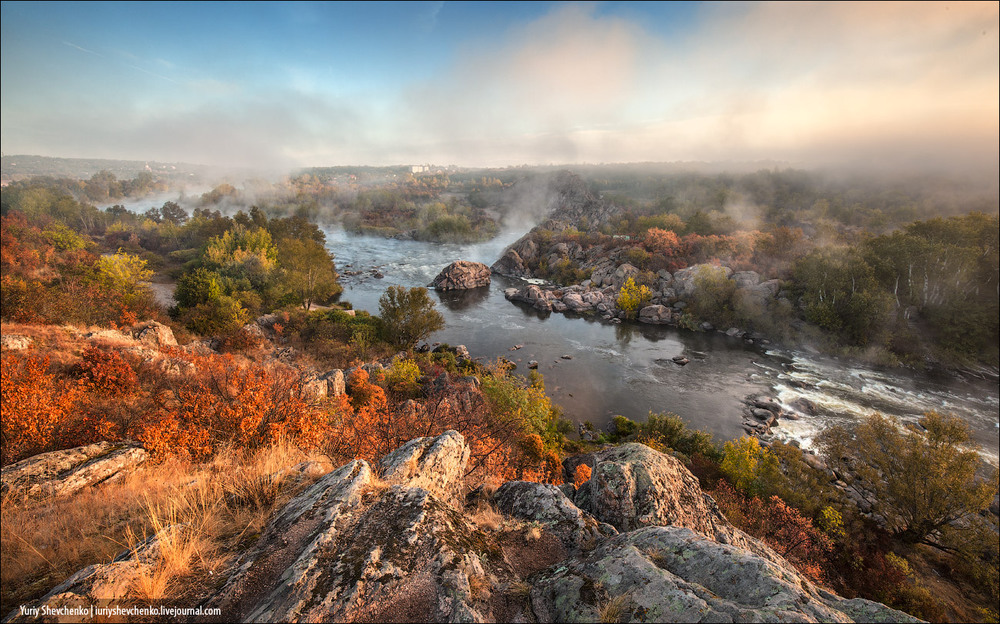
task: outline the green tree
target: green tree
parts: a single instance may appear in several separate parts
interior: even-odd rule
[[[278,260],[285,273],[284,283],[293,293],[300,305],[308,310],[314,302],[325,302],[342,291],[342,287],[338,283],[333,261],[328,251],[319,243],[312,239],[284,239],[279,242]]]
[[[887,527],[898,537],[909,543],[924,543],[942,548],[941,537],[947,531],[961,531],[969,525],[968,521],[987,508],[999,489],[997,471],[987,480],[976,478],[980,460],[978,453],[971,449],[968,426],[957,417],[929,412],[920,421],[920,427],[911,426],[901,429],[881,415],[875,414],[863,421],[852,432],[839,425],[820,434],[819,441],[832,468],[846,477],[850,486],[870,503],[875,511],[885,519]]]
[[[719,325],[731,325],[737,323],[734,298],[737,287],[736,282],[728,277],[724,268],[720,266],[702,265],[698,270],[694,278],[695,289],[691,300],[692,310],[696,317],[707,320]]]
[[[179,308],[187,308],[215,301],[222,295],[219,274],[199,266],[192,271],[186,273],[179,278],[174,296]]]
[[[171,201],[167,201],[163,205],[160,210],[163,220],[168,221],[176,225],[183,225],[188,218],[187,212],[175,202]]]
[[[848,248],[815,250],[798,261],[794,268],[795,281],[802,294],[807,320],[841,335],[853,344],[864,345],[881,342],[892,308],[892,298],[877,282],[873,268],[854,250]]]
[[[383,322],[387,340],[397,346],[405,348],[414,346],[418,342],[427,338],[434,332],[444,328],[444,318],[435,308],[434,302],[430,299],[427,289],[420,287],[408,289],[400,286],[390,286],[379,300],[380,317]]]

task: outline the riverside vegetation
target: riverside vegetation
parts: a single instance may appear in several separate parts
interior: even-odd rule
[[[287,613],[257,597],[244,604],[228,588],[251,582],[240,570],[273,550],[294,509],[319,509],[318,491],[344,491],[345,521],[359,531],[343,548],[369,558],[344,565],[378,567],[379,538],[363,531],[412,507],[447,517],[458,533],[445,537],[462,577],[441,576],[450,564],[395,569],[422,589],[394,607],[415,618],[517,615],[546,621],[573,616],[613,621],[642,618],[657,606],[635,585],[602,586],[602,570],[636,547],[652,570],[661,569],[697,585],[713,566],[732,570],[737,555],[759,557],[800,580],[807,618],[869,618],[876,613],[821,589],[879,601],[929,620],[997,620],[997,516],[987,511],[997,492],[997,476],[978,474],[959,421],[928,414],[923,429],[901,432],[876,416],[853,433],[833,429],[823,442],[829,468],[819,468],[793,446],[742,438],[719,446],[672,414],[653,414],[642,424],[621,418],[593,443],[570,440],[568,424],[546,395],[542,376],[517,377],[503,361],[484,366],[459,347],[417,348],[441,323],[421,289],[387,291],[377,317],[340,302],[336,271],[319,229],[304,216],[269,214],[259,208],[228,217],[203,207],[192,213],[166,205],[155,215],[96,209],[75,197],[24,185],[3,192],[2,567],[2,612],[37,601],[81,568],[96,564],[95,578],[115,578],[128,563],[134,574],[111,594],[133,605],[158,601],[209,606],[223,603],[244,619]],[[654,263],[712,259],[699,236],[716,236],[721,249],[733,242],[725,236],[649,228],[639,245],[611,234],[533,231],[536,245],[594,241],[618,253],[650,256],[624,294],[643,303]],[[952,228],[959,243],[939,242],[938,251],[961,247],[981,233],[986,253],[995,253],[980,215],[910,227],[892,243],[918,247]],[[380,619],[378,585],[365,591],[347,574],[342,580],[357,599],[337,613],[355,619]],[[633,489],[620,475],[654,467],[674,475],[628,504],[617,499]],[[715,603],[698,597],[702,616],[763,608],[741,593]],[[176,308],[164,311],[147,285],[153,271],[177,282]],[[900,308],[920,299],[947,307],[955,291],[936,301],[914,281],[896,291]],[[695,305],[702,314],[736,314],[729,292]],[[419,611],[434,602],[439,582],[465,596],[443,611]],[[712,551],[695,534],[663,533],[654,525],[684,526],[738,550]],[[670,555],[675,540],[700,553],[701,568],[680,566]],[[626,513],[684,491],[678,510]],[[691,505],[700,484],[725,516]],[[839,478],[876,504],[866,508],[832,485]],[[824,314],[841,319],[831,290],[823,290]],[[990,356],[976,344],[951,350],[972,359]],[[529,489],[515,482],[549,483],[561,489]],[[687,254],[667,253],[691,234]],[[546,552],[534,565],[518,551]],[[459,459],[434,464],[445,447]],[[558,521],[534,506],[557,505]],[[810,253],[786,264],[792,275]],[[71,582],[60,591],[90,595]]]

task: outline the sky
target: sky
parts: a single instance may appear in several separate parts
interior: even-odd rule
[[[3,2],[0,23],[0,146],[4,154],[126,159],[279,169],[306,166],[419,164],[497,167],[531,164],[703,161],[716,162],[777,161],[799,166],[998,168],[1000,101],[1000,3],[689,3],[407,2],[401,3]]]

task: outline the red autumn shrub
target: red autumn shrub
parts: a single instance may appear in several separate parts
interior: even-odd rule
[[[44,451],[50,450],[58,444],[56,438],[59,426],[67,421],[74,411],[80,392],[76,384],[59,378],[48,370],[49,358],[8,353],[3,355],[0,370],[0,464],[5,465]]]
[[[133,367],[117,352],[91,346],[83,355],[80,365],[81,378],[86,388],[95,393],[107,396],[116,396],[135,391],[138,379]]]
[[[716,489],[711,493],[729,520],[735,525],[753,536],[762,540],[790,562],[801,572],[815,582],[823,582],[829,554],[834,546],[829,537],[813,525],[811,520],[803,516],[795,509],[790,507],[776,495],[766,499],[743,496],[724,481],[720,481]]]
[[[143,425],[139,438],[147,449],[156,456],[181,455],[197,459],[207,458],[225,445],[235,445],[245,449],[255,449],[283,438],[300,439],[311,445],[322,435],[315,428],[322,427],[323,421],[301,396],[301,384],[295,371],[274,365],[269,366],[239,361],[231,355],[212,355],[208,356],[186,356],[197,371],[177,381],[177,388],[158,396],[157,413]]]

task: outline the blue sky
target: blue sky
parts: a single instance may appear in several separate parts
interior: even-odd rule
[[[2,152],[57,156],[119,158],[281,168],[313,165],[426,163],[489,166],[547,163],[775,159],[797,164],[956,164],[997,162],[1000,76],[997,3],[844,4],[584,3],[3,3],[1,24]]]

